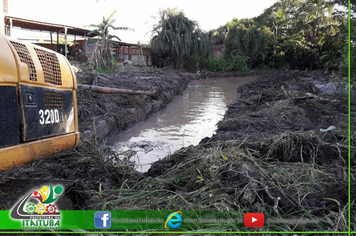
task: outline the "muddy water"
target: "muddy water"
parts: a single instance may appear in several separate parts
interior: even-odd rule
[[[215,78],[203,80],[195,80],[190,83],[187,88],[181,96],[176,96],[170,104],[163,110],[153,115],[148,119],[123,132],[108,139],[108,144],[119,153],[122,153],[122,157],[135,162],[139,171],[146,172],[149,168],[151,163],[170,154],[183,147],[198,144],[203,138],[212,136],[216,129],[216,125],[223,117],[227,109],[226,105],[234,99],[236,95],[236,89],[243,84],[253,81],[256,77],[229,77],[227,78]]]

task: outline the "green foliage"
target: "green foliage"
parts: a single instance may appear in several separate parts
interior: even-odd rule
[[[216,29],[209,31],[209,34],[212,38],[213,45],[218,45],[223,44],[226,38],[228,31],[228,30],[226,26],[222,26],[217,29]]]
[[[267,50],[269,46],[271,35],[264,27],[260,27],[256,26],[253,20],[249,19],[241,19],[243,20],[233,19],[235,20],[228,25],[229,31],[225,42],[227,55],[236,62],[240,60],[244,62],[247,58],[249,70],[257,65],[263,63],[267,54]],[[240,52],[236,54],[237,50]]]
[[[206,64],[206,69],[209,71],[216,71],[221,72],[226,71],[226,70],[228,66],[228,62],[223,58],[218,58],[214,56],[210,56]]]
[[[356,19],[351,19],[350,24],[350,29],[351,27],[350,34],[351,41],[350,46],[350,61],[349,63],[348,56],[348,44],[346,43],[343,45],[345,46],[340,49],[340,53],[342,54],[342,59],[339,68],[342,75],[347,76],[349,67],[350,65],[350,78],[352,83],[356,85],[356,65],[355,67],[356,61]],[[345,41],[348,42],[348,41],[349,40]]]
[[[122,67],[113,57],[110,61],[110,67],[102,66],[93,70],[92,68],[87,68],[88,70],[88,72],[90,72],[98,74],[111,74],[121,70],[122,68]]]
[[[106,74],[110,73],[110,69],[106,68],[108,67],[103,66],[101,67],[96,69],[96,72],[99,74]]]
[[[209,71],[217,71],[221,72],[228,71],[239,71],[244,72],[248,71],[247,61],[250,59],[239,50],[234,50],[232,53],[223,57],[219,58],[212,56],[210,56],[206,64],[206,69]]]
[[[350,62],[350,78],[352,83],[355,84],[356,84],[356,65],[355,67],[356,59],[356,45],[354,45],[351,47]],[[346,71],[346,69],[342,67],[343,66],[346,64],[345,62],[345,64],[341,64],[341,66],[340,70],[341,69],[344,71]]]
[[[347,30],[346,26],[347,19],[344,12],[334,8],[335,3],[347,6],[346,1],[342,0],[280,0],[264,11],[260,16],[250,19],[234,19],[215,30],[210,31],[214,44],[219,44],[224,43],[226,48],[226,55],[231,59],[231,55],[235,50],[239,50],[240,56],[244,56],[250,70],[254,68],[267,67],[281,69],[309,69],[340,70],[345,71],[348,63],[345,59],[347,54]]]
[[[179,11],[175,9],[167,9],[159,12],[160,16],[157,24],[153,27],[152,33],[151,44],[153,53],[161,60],[158,62],[159,66],[172,66],[179,69],[188,68],[199,68],[201,65],[201,57],[203,56],[208,57],[212,50],[212,44],[210,35],[200,30],[197,23],[187,18],[182,11]]]
[[[244,72],[248,71],[247,61],[250,59],[241,51],[239,50],[235,50],[230,53],[230,54],[226,56],[228,63],[226,70],[229,71],[239,71]]]
[[[113,64],[111,63],[113,58],[111,52],[111,40],[115,38],[120,41],[122,40],[116,36],[109,34],[109,28],[116,30],[134,30],[127,27],[117,27],[113,26],[116,20],[112,19],[116,12],[116,10],[110,14],[108,18],[103,17],[102,23],[98,24],[92,24],[87,26],[92,27],[97,27],[88,34],[90,35],[96,35],[100,37],[96,44],[93,55],[89,59],[90,64],[93,69],[97,69],[101,70],[103,68],[108,68],[109,70],[113,69]]]

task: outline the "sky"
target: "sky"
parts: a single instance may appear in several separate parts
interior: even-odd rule
[[[130,43],[148,43],[151,35],[150,31],[152,27],[158,21],[153,18],[158,16],[159,9],[174,8],[176,7],[184,12],[189,19],[197,21],[202,30],[208,31],[223,25],[235,18],[249,18],[260,15],[267,8],[274,4],[278,0],[222,0],[216,1],[170,0],[128,0],[124,1],[120,0],[62,0],[58,1],[48,0],[8,0],[8,14],[6,15],[22,18],[66,25],[80,27],[91,24],[99,24],[102,20],[103,16],[108,17],[115,9],[118,12],[113,16],[116,21],[114,25],[118,27],[129,27],[135,29],[135,31],[111,31],[111,34],[118,35],[122,41]],[[28,38],[35,37],[33,33],[25,31],[12,30],[12,37],[23,38]],[[41,36],[49,39],[49,34]],[[1,4],[0,9],[2,14],[3,3]],[[35,33],[38,39],[39,34]]]

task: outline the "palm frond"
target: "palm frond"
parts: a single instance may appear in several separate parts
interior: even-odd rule
[[[115,38],[119,41],[121,41],[121,40],[118,36],[112,35],[110,35],[109,38],[110,40],[114,38]]]
[[[115,30],[120,30],[131,31],[135,31],[135,29],[128,27],[116,27],[110,24],[110,25],[107,26]]]

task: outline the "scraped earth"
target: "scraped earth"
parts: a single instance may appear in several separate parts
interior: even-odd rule
[[[0,203],[3,209],[8,209],[21,194],[24,189],[38,184],[39,180],[46,183],[60,183],[65,186],[65,195],[62,199],[62,209],[100,209],[173,210],[226,210],[240,214],[247,212],[263,212],[267,217],[282,218],[305,218],[318,221],[318,224],[270,224],[263,230],[294,231],[326,230],[339,231],[347,231],[347,203],[348,197],[347,172],[348,158],[347,129],[348,109],[344,83],[338,81],[336,86],[330,77],[322,73],[298,72],[285,72],[261,77],[256,82],[240,87],[235,101],[229,107],[214,136],[203,139],[199,145],[183,148],[172,155],[154,163],[147,173],[137,172],[127,158],[119,159],[118,154],[98,143],[98,126],[104,122],[103,126],[109,125],[108,132],[103,132],[102,139],[112,130],[121,130],[159,109],[154,98],[117,95],[104,97],[88,92],[78,93],[78,101],[81,129],[86,141],[81,143],[78,151],[66,152],[44,160],[40,160],[0,175],[1,186]],[[131,80],[122,75],[117,75],[117,80],[110,80],[114,86],[129,84],[126,88],[145,90],[157,88],[164,82],[135,79]],[[178,87],[182,88],[186,85],[174,84],[171,77],[165,82],[173,87],[159,93],[162,99],[169,94],[179,94],[181,89],[172,90]],[[351,144],[352,158],[355,154],[354,135]],[[247,230],[243,226],[235,225],[234,230]],[[105,85],[105,80],[98,79],[98,85]],[[352,104],[351,109],[353,115],[356,111],[356,107]],[[124,107],[118,114],[117,107]]]
[[[78,90],[78,106],[79,126],[82,137],[84,140],[96,138],[100,140],[106,137],[111,132],[117,132],[125,129],[140,121],[147,119],[152,113],[156,112],[167,105],[174,97],[182,92],[193,77],[192,75],[180,73],[178,71],[169,69],[139,68],[134,67],[129,69],[109,75],[99,75],[89,74],[81,72],[77,74],[78,83],[93,85],[104,87],[144,91],[156,91],[155,96],[142,95],[110,94],[105,94],[84,90]]]

